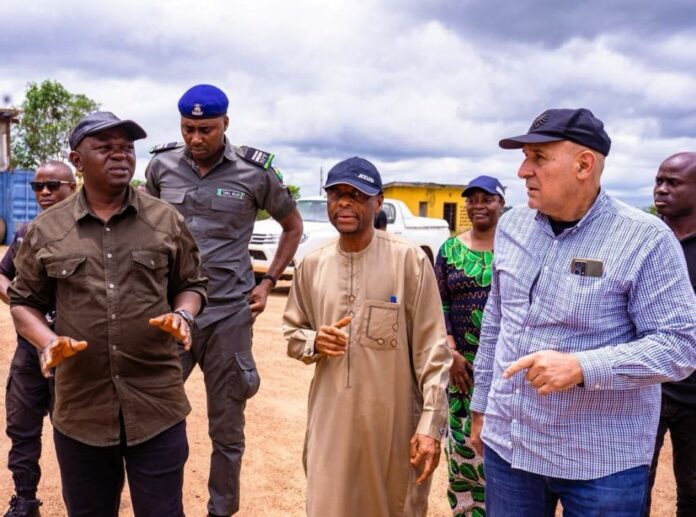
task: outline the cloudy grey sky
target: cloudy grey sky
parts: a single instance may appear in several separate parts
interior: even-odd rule
[[[179,139],[177,100],[190,85],[203,82],[219,85],[230,96],[230,140],[276,153],[275,164],[283,170],[287,182],[299,185],[305,195],[318,193],[320,166],[326,172],[335,162],[357,153],[377,163],[385,181],[425,181],[463,183],[482,173],[498,176],[508,187],[509,203],[525,203],[524,185],[516,176],[522,153],[498,149],[499,138],[524,133],[535,116],[549,107],[587,107],[603,120],[613,141],[603,182],[608,191],[636,207],[649,205],[656,166],[666,157],[681,150],[696,150],[696,3],[691,0],[591,0],[570,3],[549,0],[505,1],[461,0],[272,0],[182,1],[127,0],[95,2],[43,0],[5,0],[0,8],[3,29],[0,33],[0,96],[10,95],[14,104],[21,104],[27,81],[58,80],[73,93],[84,93],[121,117],[137,119],[149,133],[149,138],[138,145],[138,175],[142,175],[151,145]]]

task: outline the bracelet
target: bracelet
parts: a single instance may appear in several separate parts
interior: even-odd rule
[[[270,280],[272,284],[272,287],[275,287],[277,282],[277,279],[271,275],[269,274],[264,274],[261,278],[262,282],[264,280]]]

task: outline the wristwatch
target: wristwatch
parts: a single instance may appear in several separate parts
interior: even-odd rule
[[[178,309],[174,311],[173,312],[181,316],[187,323],[190,329],[192,329],[194,324],[194,316],[188,311],[184,309]]]
[[[266,279],[270,280],[272,284],[273,287],[275,287],[277,282],[277,279],[271,275],[269,274],[264,274],[261,279],[262,281]]]

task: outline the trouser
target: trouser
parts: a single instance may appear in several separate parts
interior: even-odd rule
[[[661,406],[661,413],[656,438],[655,450],[650,472],[649,488],[645,516],[650,517],[651,491],[655,481],[657,467],[660,451],[664,443],[665,434],[669,430],[672,445],[673,469],[676,481],[677,497],[677,517],[689,517],[696,516],[696,406],[676,401],[663,395]]]
[[[484,446],[484,462],[486,477],[486,516],[491,517],[553,517],[556,513],[557,503],[561,502],[564,517],[641,517],[646,500],[649,467],[645,465],[628,469],[596,479],[586,480],[570,480],[540,475],[514,468],[489,447]]]
[[[6,432],[11,441],[11,446],[8,455],[8,467],[12,474],[16,493],[25,497],[34,499],[41,473],[39,462],[42,448],[41,437],[44,418],[52,408],[52,383],[41,374],[37,350],[33,347],[17,346],[11,364],[7,381],[5,402],[6,416]]]
[[[208,486],[209,491],[208,512],[218,515],[232,515],[239,510],[241,461],[244,450],[244,411],[246,400],[258,391],[259,379],[252,353],[251,312],[247,305],[236,313],[202,329],[195,325],[192,334],[192,346],[189,352],[180,351],[184,380],[188,378],[195,364],[199,364],[204,376],[207,398],[208,430],[212,443],[212,450]]]
[[[448,438],[445,450],[448,464],[448,485],[447,496],[453,515],[463,517],[476,517],[485,516],[485,480],[483,464],[483,458],[477,454],[470,440],[471,415],[468,410],[473,390],[468,393],[461,392],[456,386],[450,385],[448,389],[449,414],[448,419]]]
[[[124,463],[129,486],[134,517],[183,517],[182,489],[185,463],[188,456],[185,421],[182,421],[141,444],[127,446],[122,422],[121,443],[115,446],[99,447],[88,445],[64,435],[54,428],[54,440],[63,489],[63,496],[69,517],[117,517],[124,480]]]

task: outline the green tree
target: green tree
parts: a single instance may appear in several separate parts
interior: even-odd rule
[[[65,161],[69,147],[68,138],[70,131],[81,117],[99,108],[99,104],[82,94],[74,94],[68,91],[57,81],[46,80],[39,84],[32,82],[28,83],[24,101],[21,106],[20,120],[12,139],[11,155],[13,167],[33,169],[46,160],[52,159]]]

